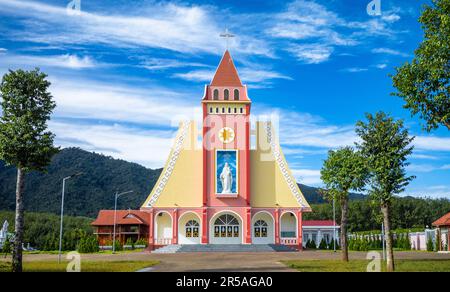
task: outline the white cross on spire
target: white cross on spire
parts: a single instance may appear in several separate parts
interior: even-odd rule
[[[228,29],[226,29],[224,33],[220,34],[220,37],[225,38],[226,38],[227,50],[229,49],[229,39],[235,37],[235,35],[231,33],[230,33]]]

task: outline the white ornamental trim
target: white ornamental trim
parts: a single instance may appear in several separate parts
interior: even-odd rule
[[[268,142],[271,148],[276,161],[280,169],[282,174],[297,202],[303,207],[307,206],[304,201],[302,194],[300,193],[297,185],[295,179],[293,179],[289,172],[287,164],[284,160],[281,151],[279,144],[275,142],[273,137],[274,135],[271,123],[267,122],[266,125],[266,131]]]
[[[191,123],[183,123],[180,133],[176,139],[174,146],[174,148],[166,167],[162,175],[154,192],[147,205],[147,207],[152,207],[156,202],[159,197],[163,191],[169,179],[172,174],[177,160],[182,150],[183,146],[190,124]]]

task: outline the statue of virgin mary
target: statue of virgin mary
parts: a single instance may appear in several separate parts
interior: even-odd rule
[[[226,162],[222,171],[220,175],[220,178],[222,186],[222,194],[228,194],[232,193],[232,188],[233,178],[232,173],[230,169],[229,164]]]

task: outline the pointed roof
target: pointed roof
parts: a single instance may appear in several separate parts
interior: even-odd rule
[[[228,50],[226,50],[218,67],[214,77],[210,85],[213,86],[236,86],[242,87],[242,84],[235,66],[230,54]]]
[[[438,226],[436,227],[443,226],[450,226],[450,212],[449,212],[431,224],[434,226]]]

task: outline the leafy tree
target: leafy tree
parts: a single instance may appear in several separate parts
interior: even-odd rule
[[[22,250],[24,217],[23,194],[25,176],[26,172],[33,170],[44,171],[50,162],[51,158],[59,150],[53,146],[54,135],[47,131],[47,123],[53,110],[56,106],[48,89],[51,83],[46,80],[47,75],[36,69],[32,71],[25,71],[21,70],[11,71],[3,76],[0,88],[1,103],[3,114],[0,120],[0,159],[4,160],[7,164],[17,166],[16,199],[15,238],[13,251],[12,270],[16,272],[22,272]]]
[[[362,140],[357,146],[360,150],[367,161],[370,172],[370,195],[374,201],[380,204],[383,217],[384,225],[386,236],[387,262],[387,271],[394,271],[394,259],[390,217],[392,201],[395,194],[401,193],[414,177],[407,177],[405,168],[408,164],[406,157],[412,153],[413,147],[410,145],[414,138],[409,137],[408,130],[403,127],[403,120],[396,121],[391,117],[382,112],[378,112],[375,116],[367,114],[367,122],[358,121],[356,128],[356,132]]]
[[[434,245],[433,241],[431,237],[428,237],[426,245],[427,249],[427,251],[431,252],[434,251]]]
[[[428,131],[438,128],[439,125],[445,125],[450,131],[450,0],[432,0],[433,6],[425,6],[425,9],[419,19],[425,34],[424,40],[415,52],[415,57],[411,63],[407,62],[402,66],[396,69],[396,75],[392,77],[394,86],[398,91],[395,95],[404,99],[406,103],[404,107],[410,110],[413,115],[418,114],[426,123],[425,129]]]
[[[325,184],[327,189],[323,191],[324,195],[329,200],[338,200],[341,207],[341,239],[342,257],[343,261],[348,261],[347,225],[348,217],[349,190],[359,191],[363,190],[368,174],[364,159],[361,154],[350,147],[346,147],[334,151],[332,150],[328,152],[328,157],[324,162],[321,172],[321,179]]]

